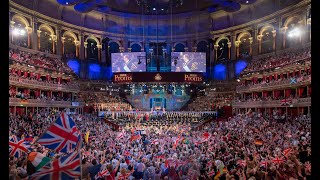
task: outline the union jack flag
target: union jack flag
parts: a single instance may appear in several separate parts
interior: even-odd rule
[[[284,99],[280,101],[281,105],[288,105],[292,103],[292,99]]]
[[[151,144],[156,144],[154,145],[159,144],[159,140],[157,139],[156,139],[152,141]]]
[[[309,172],[311,172],[311,165],[309,161],[304,164],[305,166],[305,170]]]
[[[278,156],[273,159],[272,160],[273,163],[277,164],[281,165],[279,164],[284,163],[284,161],[281,157],[280,159]]]
[[[66,114],[65,113],[61,113],[60,117],[57,118],[57,119],[47,130],[37,141],[40,144],[47,147],[48,148],[56,151],[57,152],[62,152],[67,153],[71,152],[76,148],[77,144],[80,140],[81,137],[80,132],[76,126],[75,122]]]
[[[215,171],[213,170],[207,173],[209,174],[206,174],[210,177],[214,175],[215,175]]]
[[[244,160],[238,160],[237,163],[238,164],[244,167],[246,166],[246,161]]]
[[[260,164],[260,168],[261,167],[267,168],[268,163],[266,159],[265,161],[262,161],[258,164]]]
[[[28,148],[29,148],[24,139],[18,140],[19,139],[15,136],[11,136],[13,137],[9,140],[9,150],[10,154],[8,155],[12,156],[19,157],[21,156],[23,152],[26,153],[28,153]]]
[[[288,157],[292,152],[293,154],[293,150],[290,148],[288,148],[284,150],[282,154],[287,158],[288,158]]]
[[[95,180],[97,180],[101,178],[104,178],[106,176],[110,176],[111,175],[109,171],[107,170],[109,169],[104,169],[106,170],[99,171],[98,174],[95,175]]]
[[[78,178],[81,176],[80,155],[78,151],[74,151],[74,152],[70,154],[51,161],[41,168],[36,172],[32,174],[30,180],[41,180],[39,179],[46,180],[55,180],[74,179]]]

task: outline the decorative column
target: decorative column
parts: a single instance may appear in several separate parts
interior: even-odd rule
[[[56,30],[56,41],[57,45],[56,50],[57,48],[56,54],[61,55],[62,51],[62,46],[61,33],[60,35],[61,32],[60,27],[57,27]]]
[[[231,60],[231,42],[226,43],[228,44],[228,59]]]
[[[41,30],[37,30],[37,50],[41,51],[40,50],[40,40]]]
[[[261,50],[262,40],[263,35],[258,35],[257,38],[258,42],[258,46],[259,50],[258,48],[258,54],[261,54]]]
[[[219,45],[214,45],[215,57],[214,62],[218,61],[217,60],[218,49]]]
[[[14,21],[10,21],[10,25],[9,36],[9,43],[13,43],[13,37],[14,37],[12,32],[13,32],[15,22]]]
[[[236,53],[236,59],[240,58],[239,57],[239,48],[241,41],[235,41]]]
[[[273,37],[273,51],[276,51],[276,30],[274,30],[272,31]]]
[[[98,52],[98,61],[101,62],[101,52],[102,46],[100,43],[98,46],[97,44]]]
[[[251,37],[247,39],[249,39],[250,47],[249,53],[251,57],[252,55],[252,48],[253,38]]]
[[[52,39],[52,54],[56,54],[56,48],[55,45],[56,47],[55,43],[57,42],[57,36],[55,35],[51,35]]]
[[[286,48],[286,32],[288,28],[289,27],[284,27],[281,29],[283,33],[283,47],[282,45],[283,49]]]
[[[311,18],[308,18],[307,21],[307,28],[309,32],[309,41],[311,41]]]
[[[28,36],[28,48],[31,49],[31,40],[32,32],[32,28],[30,27],[26,27],[27,32]]]
[[[80,50],[79,55],[80,53],[79,58],[80,59],[84,59],[84,53],[85,55],[84,51],[86,50],[84,46],[84,36],[82,32],[81,32],[78,38],[79,38],[80,44],[79,52]]]
[[[76,57],[79,58],[79,50],[80,42],[78,41],[74,41],[76,48]]]
[[[87,59],[87,46],[88,42],[84,42],[84,59]]]
[[[236,42],[236,36],[233,32],[233,35],[231,37],[231,44],[234,44],[234,47],[230,49],[231,53],[230,51],[230,60],[233,59],[234,61],[237,57],[236,50],[237,48],[235,44]]]
[[[61,37],[61,43],[62,47],[61,45],[61,52],[63,56],[65,53],[64,45],[65,41],[65,37]]]

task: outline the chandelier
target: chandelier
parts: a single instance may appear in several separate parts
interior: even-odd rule
[[[143,12],[148,13],[154,13],[152,12],[159,13],[169,13],[171,8],[175,8],[179,7],[183,5],[183,0],[136,0],[137,5],[141,7]]]

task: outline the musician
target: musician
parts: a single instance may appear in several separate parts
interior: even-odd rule
[[[122,64],[120,68],[122,69],[122,72],[130,72],[134,71],[138,69],[137,65],[135,64],[137,61],[136,59],[132,59],[130,60],[128,56],[129,55],[123,55],[123,63],[120,64]]]

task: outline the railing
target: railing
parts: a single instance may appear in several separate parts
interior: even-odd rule
[[[47,100],[29,99],[25,100],[18,98],[9,98],[9,106],[18,106],[35,107],[67,107],[72,108],[77,106],[72,106],[71,101],[57,101]],[[84,103],[82,102],[81,101],[77,107],[81,107],[80,108],[84,106]]]
[[[292,84],[290,79],[283,80],[277,81],[272,82],[263,84],[257,84],[253,85],[241,86],[236,87],[236,91],[239,93],[240,92],[256,91],[259,90],[259,91],[271,89],[282,88],[292,87],[296,86],[307,85],[311,83],[311,80],[308,75],[308,78],[302,80],[302,81]]]
[[[13,49],[20,49],[18,50],[28,52],[32,54],[46,55],[48,57],[60,59],[61,57],[61,55],[52,54],[43,52],[36,50],[22,47],[17,45],[11,44],[9,44],[9,47]]]
[[[253,108],[258,107],[256,108],[267,107],[292,107],[307,106],[311,106],[311,97],[306,97],[308,98],[303,98],[295,99],[291,100],[294,102],[292,104],[282,105],[281,100],[271,100],[267,101],[263,100],[259,101],[244,101],[246,102],[233,101],[232,106],[236,108]]]
[[[32,80],[15,77],[9,76],[9,84],[12,85],[21,86],[25,86],[35,88],[51,90],[57,91],[55,90],[70,92],[77,92],[79,91],[79,87],[77,85],[73,85],[55,84],[45,82],[41,82],[36,80]]]

